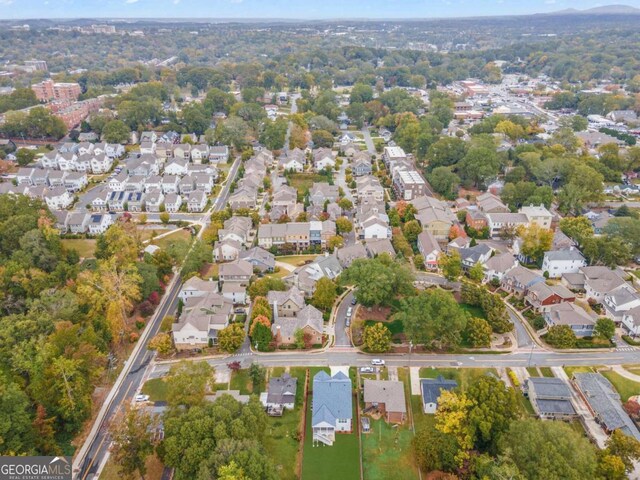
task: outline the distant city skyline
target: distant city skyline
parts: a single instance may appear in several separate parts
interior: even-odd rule
[[[569,8],[586,9],[616,3],[597,0],[490,0],[270,0],[0,0],[0,19],[59,18],[157,18],[282,19],[376,19],[447,18],[477,16],[522,15],[552,12]],[[640,8],[640,0],[625,0],[624,5]]]

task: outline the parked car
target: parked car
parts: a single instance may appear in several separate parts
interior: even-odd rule
[[[372,359],[371,362],[372,365],[377,366],[383,366],[385,365],[385,361],[381,359]]]
[[[361,373],[374,373],[375,371],[376,370],[372,367],[361,367],[360,370]]]
[[[149,401],[149,395],[139,394],[135,396],[135,402],[142,403],[140,402],[145,402]]]
[[[357,301],[355,297],[353,297],[351,301],[351,305],[354,305],[354,307],[357,303]]]
[[[352,313],[352,307],[350,306],[347,311],[346,314],[346,315],[348,318],[351,317]]]

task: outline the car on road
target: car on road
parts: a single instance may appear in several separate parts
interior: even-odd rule
[[[374,373],[375,371],[376,370],[372,367],[365,366],[367,367],[361,367],[360,369],[360,373]]]
[[[351,301],[351,305],[354,305],[354,307],[357,303],[357,299],[354,297],[356,296],[354,296]]]
[[[149,395],[139,394],[135,396],[135,402],[140,403],[149,401],[150,398]]]
[[[371,362],[372,365],[377,366],[383,366],[385,365],[385,361],[381,359],[372,359]]]
[[[349,327],[350,325],[350,318],[347,317],[346,320],[346,327]]]
[[[346,313],[347,318],[351,317],[352,313],[352,308],[353,307],[349,306]]]

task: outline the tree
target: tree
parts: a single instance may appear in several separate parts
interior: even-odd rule
[[[167,402],[169,406],[173,408],[180,407],[190,408],[198,406],[202,406],[205,400],[205,395],[210,385],[215,381],[213,368],[205,361],[191,362],[183,361],[172,366],[166,379],[167,391]]]
[[[170,215],[169,213],[165,211],[160,213],[159,216],[160,221],[165,225],[169,223],[170,219]]]
[[[458,164],[465,156],[467,149],[467,143],[460,138],[444,136],[432,144],[429,148],[427,154],[427,159],[429,163],[429,168],[433,173],[438,167],[454,166]]]
[[[434,168],[428,176],[429,183],[436,192],[448,199],[454,199],[457,195],[458,189],[460,185],[460,177],[451,171],[450,167],[443,166]]]
[[[487,321],[483,319],[475,317],[468,319],[465,333],[468,343],[475,348],[490,348],[492,331],[491,327]]]
[[[235,116],[231,116],[226,120],[217,124],[215,131],[215,137],[217,141],[227,145],[233,145],[237,150],[241,150],[246,144],[249,131],[249,125],[242,118]]]
[[[475,146],[470,148],[460,163],[458,172],[463,180],[468,183],[478,186],[490,178],[494,178],[499,172],[501,165],[500,159],[494,149],[484,146]]]
[[[458,394],[452,391],[445,391],[443,390],[438,400],[438,408],[435,415],[436,423],[436,429],[444,434],[451,435],[459,446],[459,450],[455,456],[456,463],[461,466],[469,456],[469,452],[473,447],[475,439],[473,429],[469,423],[468,418],[468,413],[473,404],[465,394]]]
[[[577,339],[571,327],[567,325],[553,325],[548,330],[545,339],[551,346],[562,349],[575,347]]]
[[[628,244],[631,248],[633,256],[640,254],[640,219],[629,217],[616,217],[611,219],[603,229],[603,233],[612,237],[620,238],[624,242]]]
[[[591,223],[588,218],[581,216],[576,217],[566,217],[561,219],[559,225],[561,231],[573,240],[579,245],[583,245],[585,240],[593,236],[594,231]]]
[[[238,323],[232,323],[218,333],[218,344],[221,350],[228,353],[233,353],[241,347],[245,338],[245,333],[242,324]]]
[[[102,137],[105,142],[110,143],[124,144],[129,140],[130,132],[129,127],[121,120],[116,119],[110,121],[105,124],[102,133]]]
[[[442,272],[446,279],[450,281],[454,281],[459,278],[462,273],[462,264],[460,254],[455,250],[449,255],[441,255],[438,260],[439,267],[441,268]]]
[[[10,380],[4,373],[0,372],[0,454],[7,455],[29,454],[33,452],[34,439],[31,427],[30,402],[27,396],[17,383]]]
[[[386,305],[398,295],[405,295],[414,291],[412,272],[404,265],[393,261],[390,256],[384,254],[372,259],[356,259],[341,276],[341,280],[345,285],[352,284],[357,287],[355,296],[359,303],[368,307],[375,305]]]
[[[166,333],[158,333],[151,339],[148,346],[149,350],[153,350],[157,351],[160,355],[167,355],[172,352],[173,348],[172,338],[170,334]]]
[[[504,454],[514,462],[526,479],[533,480],[544,480],[552,478],[572,480],[580,480],[588,478],[595,478],[595,473],[597,461],[594,447],[585,436],[577,432],[568,425],[561,422],[543,422],[532,419],[513,421],[508,430],[499,441],[500,449]]]
[[[495,128],[495,132],[504,134],[513,144],[525,136],[524,128],[520,125],[513,122],[509,120],[503,120],[498,123]]]
[[[613,432],[607,441],[605,452],[610,455],[620,458],[624,466],[624,470],[628,473],[631,473],[634,469],[634,462],[640,461],[640,441],[624,433],[618,429]]]
[[[330,251],[341,248],[344,246],[344,238],[339,235],[335,235],[330,237],[327,241],[327,249]]]
[[[125,411],[123,419],[119,422],[113,424],[110,432],[112,439],[111,454],[119,468],[119,473],[125,478],[132,478],[136,472],[143,479],[146,472],[146,459],[152,454],[154,449],[153,436],[157,427],[156,423],[149,413],[143,409],[135,408],[128,406]]]
[[[18,165],[23,166],[23,167],[29,165],[35,158],[35,152],[31,150],[24,148],[19,148],[15,154]]]
[[[413,260],[415,267],[419,270],[424,270],[425,268],[425,259],[423,255],[419,254],[414,256]]]
[[[597,319],[595,326],[594,331],[595,336],[608,341],[614,336],[615,332],[615,323],[611,319],[604,317]]]
[[[365,326],[363,334],[363,344],[366,350],[372,353],[381,353],[389,351],[391,347],[391,333],[387,327],[381,322],[377,322],[372,325]]]
[[[626,480],[628,477],[623,460],[618,456],[606,454],[602,454],[599,459],[598,466],[598,472],[601,478],[608,480]]]
[[[325,130],[315,130],[312,134],[312,139],[315,148],[331,148],[334,142],[334,138],[332,134]]]
[[[541,228],[539,225],[534,223],[527,227],[520,228],[518,231],[519,235],[522,240],[521,253],[536,263],[540,263],[545,252],[550,251],[553,243],[553,231],[548,229]]]
[[[484,276],[484,268],[482,264],[478,262],[469,269],[467,273],[468,277],[475,283],[479,283],[483,280]]]
[[[264,277],[257,280],[250,285],[247,290],[251,298],[255,300],[258,297],[266,297],[269,291],[282,291],[286,290],[286,286],[283,280],[279,278],[273,277]]]
[[[217,480],[252,480],[245,475],[243,469],[237,465],[235,461],[231,461],[228,465],[219,466]]]
[[[403,232],[406,240],[412,243],[416,243],[418,235],[423,231],[422,227],[416,219],[406,222],[403,228]]]
[[[613,237],[609,235],[594,237],[587,238],[584,242],[582,251],[587,258],[590,265],[604,265],[610,268],[613,268],[618,265],[624,265],[628,264],[632,257],[632,251],[630,245],[618,237]]]
[[[254,321],[252,328],[251,339],[253,343],[257,345],[257,349],[260,351],[267,351],[270,345],[273,340],[273,335],[270,327],[267,326],[263,323]]]
[[[401,300],[399,312],[393,318],[402,321],[407,338],[416,345],[451,347],[459,345],[461,340],[461,336],[466,326],[467,318],[465,313],[460,307],[451,293],[441,290],[427,290]]]
[[[345,217],[340,217],[336,219],[336,227],[337,231],[339,234],[352,232],[353,228],[353,224]]]
[[[412,447],[415,459],[420,469],[424,472],[440,471],[451,472],[455,471],[457,467],[456,458],[459,452],[459,448],[456,439],[453,435],[443,433],[431,425],[427,424],[418,429],[415,436],[412,440]]]
[[[317,308],[326,312],[331,310],[332,307],[337,296],[337,288],[335,282],[327,277],[321,277],[316,283],[315,289],[310,303]]]
[[[266,122],[264,129],[260,137],[260,141],[270,150],[279,150],[285,147],[284,146],[288,124],[288,122],[283,118],[278,118],[274,121],[270,121]]]

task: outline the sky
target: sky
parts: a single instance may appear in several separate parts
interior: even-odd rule
[[[454,17],[473,16],[514,15],[551,12],[568,8],[583,9],[616,3],[621,3],[640,8],[640,0],[535,0],[0,0],[0,19],[39,18],[99,18],[237,18],[244,19],[267,18],[315,19],[366,18],[376,19]]]

